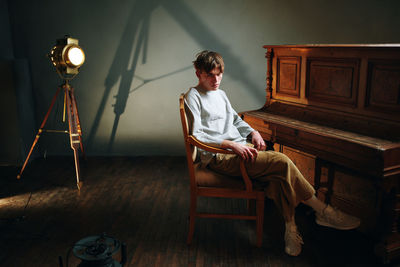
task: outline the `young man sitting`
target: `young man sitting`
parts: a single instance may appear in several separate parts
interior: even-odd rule
[[[241,119],[233,109],[224,91],[219,88],[224,73],[224,62],[220,54],[210,51],[203,51],[198,54],[196,60],[193,62],[198,80],[198,84],[187,92],[185,96],[185,102],[193,117],[192,126],[192,134],[200,141],[216,146],[232,150],[236,154],[215,154],[200,150],[200,157],[203,164],[214,171],[234,176],[240,176],[240,166],[239,161],[243,158],[246,162],[246,168],[250,177],[265,184],[265,191],[267,196],[272,199],[283,215],[285,222],[285,252],[292,256],[300,255],[303,242],[295,223],[295,208],[301,202],[315,209],[317,224],[343,230],[358,228],[360,223],[359,219],[344,213],[322,202],[315,197],[315,191],[311,184],[306,180],[291,160],[285,155],[279,152],[271,151],[265,151],[266,145],[260,134]],[[251,138],[251,144],[246,141]]]

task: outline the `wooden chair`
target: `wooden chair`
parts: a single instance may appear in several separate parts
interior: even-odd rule
[[[231,219],[256,220],[256,233],[257,239],[256,244],[259,248],[262,244],[265,193],[262,188],[256,189],[253,184],[248,175],[243,161],[240,162],[240,166],[242,179],[236,177],[226,176],[216,173],[206,168],[202,168],[199,163],[195,163],[197,147],[214,153],[235,154],[232,151],[211,146],[207,144],[203,143],[198,140],[191,134],[187,115],[184,101],[184,94],[181,94],[179,101],[180,103],[180,112],[186,151],[187,161],[190,179],[190,202],[189,229],[187,243],[191,244],[194,234],[195,218],[226,218]],[[197,198],[201,196],[206,197],[231,198],[237,198],[246,199],[249,207],[249,202],[256,202],[256,215],[246,214],[227,214],[205,213],[197,212]]]

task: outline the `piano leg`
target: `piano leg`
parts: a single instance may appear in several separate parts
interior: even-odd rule
[[[318,195],[318,191],[321,187],[325,187],[327,189],[327,193],[325,197],[325,203],[329,204],[333,193],[333,186],[335,170],[335,165],[316,156],[315,163],[315,164],[314,187],[316,191],[317,197]],[[328,173],[327,182],[325,183],[321,183],[321,179],[322,167],[326,167],[328,169]]]
[[[327,187],[328,191],[327,193],[326,200],[325,202],[329,204],[330,203],[333,192],[333,186],[335,171],[335,165],[331,163],[327,163],[328,171],[328,176]]]
[[[270,150],[274,151],[274,142],[268,141],[266,141],[264,140],[266,144],[266,150]]]
[[[392,177],[392,179],[386,179],[387,182],[384,184],[382,193],[384,194],[382,204],[382,211],[381,218],[386,218],[388,219],[380,223],[382,232],[380,241],[375,247],[375,254],[381,257],[386,265],[388,262],[389,264],[392,259],[400,257],[400,235],[399,231],[400,207],[400,177],[398,174],[396,177]]]
[[[318,191],[321,185],[321,179],[322,163],[320,159],[321,158],[316,157],[315,162],[315,167],[314,184],[314,189],[316,190],[316,194],[318,197]]]

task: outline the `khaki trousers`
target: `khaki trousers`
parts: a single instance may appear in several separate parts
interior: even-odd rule
[[[316,193],[312,186],[303,176],[292,161],[288,157],[282,153],[274,151],[259,151],[255,162],[246,162],[246,168],[250,178],[259,182],[265,186],[265,191],[268,198],[272,199],[284,217],[286,222],[294,218],[295,207],[301,202],[310,198]],[[233,176],[240,176],[240,157],[234,154],[216,154],[209,164],[209,168],[217,172]]]

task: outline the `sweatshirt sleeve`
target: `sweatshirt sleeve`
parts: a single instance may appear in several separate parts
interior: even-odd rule
[[[242,137],[246,138],[251,132],[256,131],[251,127],[246,123],[246,122],[242,120],[238,114],[234,111],[233,110],[234,114],[234,125],[238,130]]]
[[[248,135],[255,130],[251,127],[244,121],[241,118],[237,113],[232,107],[224,91],[224,97],[226,98],[228,105],[229,103],[229,108],[231,112],[233,115],[233,122],[234,126],[238,129],[239,132],[242,137],[247,138]]]

